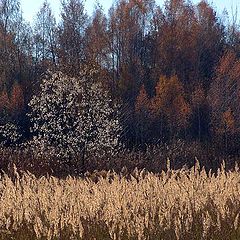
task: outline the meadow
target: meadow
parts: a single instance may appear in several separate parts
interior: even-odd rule
[[[98,239],[136,239],[140,240],[145,239],[173,239],[240,239],[240,176],[238,166],[231,170],[226,170],[223,163],[216,173],[208,172],[197,163],[190,169],[171,170],[168,162],[166,171],[156,174],[143,170],[135,170],[130,174],[116,173],[112,171],[104,171],[92,173],[87,173],[82,177],[73,177],[59,178],[51,176],[37,177],[29,172],[20,172],[14,167],[11,177],[6,174],[1,174],[0,185],[0,239],[15,239],[19,240],[34,239]]]

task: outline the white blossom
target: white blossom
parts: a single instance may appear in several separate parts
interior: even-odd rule
[[[46,153],[50,155],[54,154],[57,156],[66,158],[80,152],[84,149],[87,154],[96,154],[112,153],[119,145],[119,135],[122,129],[117,116],[118,114],[117,110],[119,106],[113,103],[107,91],[103,90],[102,85],[94,80],[98,73],[97,70],[83,70],[79,78],[75,78],[67,76],[60,72],[53,73],[49,72],[50,77],[44,79],[40,87],[40,93],[32,98],[29,105],[31,109],[30,116],[32,124],[32,131],[35,136],[32,142],[38,154],[42,154]]]
[[[0,141],[2,146],[11,145],[15,144],[19,141],[22,136],[17,126],[14,124],[10,122],[7,123],[2,125],[0,125]]]

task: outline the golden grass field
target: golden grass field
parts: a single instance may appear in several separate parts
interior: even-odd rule
[[[109,172],[93,181],[93,176],[82,178],[69,177],[65,179],[60,179],[52,177],[45,177],[37,178],[29,173],[22,173],[20,177],[17,172],[11,178],[7,175],[2,175],[0,181],[0,239],[15,239],[19,240],[46,239],[148,239],[165,239],[169,240],[180,239],[240,239],[240,176],[238,167],[232,171],[226,172],[223,165],[216,174],[208,173],[197,165],[188,171],[183,169],[177,171],[169,170],[158,175],[142,171],[135,170],[132,175],[124,176]]]

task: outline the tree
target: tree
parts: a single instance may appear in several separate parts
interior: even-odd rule
[[[240,109],[239,100],[240,94],[240,60],[233,51],[227,50],[223,55],[218,64],[216,68],[216,76],[213,80],[209,94],[208,98],[211,108],[211,122],[213,132],[216,134],[224,137],[226,142],[227,135],[239,133],[240,127],[240,114],[239,116]],[[234,119],[234,128],[226,126],[230,126],[233,125],[228,123],[233,121],[228,119]],[[228,130],[231,129],[231,131]]]
[[[19,129],[17,125],[11,122],[8,122],[4,124],[0,124],[0,146],[8,147],[9,146],[16,146],[17,142],[18,144],[22,136]]]
[[[161,73],[169,77],[176,74],[183,83],[188,83],[193,70],[193,66],[195,61],[196,43],[196,39],[194,36],[196,28],[196,21],[194,8],[189,1],[181,0],[170,0],[165,2],[163,10],[159,8],[154,12],[154,16],[152,22],[152,27],[150,33],[150,38],[155,46],[149,49],[154,60],[154,65],[152,66],[157,74],[157,79]]]
[[[208,115],[206,111],[208,108],[207,100],[206,95],[202,86],[200,85],[196,85],[191,95],[191,100],[192,116],[192,120],[191,118],[192,124],[193,136],[198,136],[198,140],[200,141],[202,137],[202,135],[206,134],[207,130],[208,129],[206,125],[208,125]]]
[[[13,32],[15,30],[16,24],[18,20],[20,9],[20,1],[18,0],[1,0],[0,3],[0,21],[5,33],[9,32]]]
[[[197,24],[198,24],[196,34],[197,32],[197,54],[196,58],[197,62],[197,72],[195,73],[202,82],[205,89],[209,90],[211,83],[211,79],[213,78],[214,74],[215,67],[218,61],[222,54],[224,47],[225,37],[224,26],[219,20],[216,12],[206,0],[201,0],[197,6],[196,10]]]
[[[60,23],[59,30],[59,42],[58,40],[59,46],[58,55],[61,67],[65,72],[73,76],[77,76],[81,66],[87,58],[84,53],[85,41],[84,37],[85,35],[85,31],[87,26],[88,18],[84,8],[83,0],[62,0],[62,10],[61,15],[62,19]]]
[[[22,89],[20,85],[21,84],[15,83],[13,86],[12,93],[11,91],[10,106],[11,110],[15,112],[21,112],[22,108],[23,110],[24,104],[24,98]]]
[[[57,30],[55,17],[53,16],[52,11],[49,4],[47,0],[45,0],[41,8],[37,14],[35,22],[34,30],[35,48],[35,60],[37,63],[41,62],[45,65],[48,60],[51,64],[56,64],[56,36]]]
[[[140,88],[143,83],[148,88],[148,82],[150,78],[145,74],[144,63],[144,57],[145,53],[144,44],[144,39],[147,34],[150,21],[151,10],[155,2],[151,0],[142,0],[138,1],[132,0],[121,0],[114,3],[109,12],[108,33],[109,65],[109,69],[112,77],[111,80],[111,88],[115,96],[121,98],[125,105],[127,110],[127,119],[125,119],[126,127],[126,132],[129,139],[136,139],[135,124],[135,101],[139,93]]]
[[[16,29],[17,24],[19,20],[20,14],[19,15],[20,9],[20,5],[18,0],[1,0],[0,3],[0,60],[0,77],[4,84],[10,84],[8,83],[12,75],[13,69],[14,71],[17,64],[16,65],[16,60],[17,58],[15,54],[16,50],[15,38],[14,34]],[[1,89],[3,87],[1,86],[0,86]]]
[[[56,156],[66,160],[71,161],[74,155],[82,154],[82,166],[84,169],[84,162],[85,158],[94,155],[101,156],[107,153],[113,153],[119,146],[119,139],[121,131],[121,127],[117,115],[117,105],[113,103],[107,92],[102,89],[101,84],[95,81],[98,71],[96,70],[82,70],[79,78],[73,78],[66,75],[61,72],[49,73],[49,77],[44,79],[40,87],[40,94],[34,96],[29,105],[31,109],[30,115],[33,126],[32,131],[35,135],[33,143],[41,150],[40,155],[45,153]]]
[[[228,147],[228,139],[229,137],[234,135],[235,131],[235,120],[232,112],[230,108],[228,110],[223,113],[222,119],[222,123],[223,127],[222,129],[224,129],[224,133],[223,133],[225,137],[225,148],[227,151]],[[221,131],[221,128],[220,129]]]
[[[143,84],[136,99],[135,105],[136,125],[136,135],[137,139],[139,139],[141,144],[146,143],[146,138],[150,130],[149,128],[150,118],[150,100],[145,89],[144,85]]]
[[[134,102],[141,86],[143,82],[144,73],[143,64],[143,56],[145,51],[143,46],[144,38],[147,33],[149,22],[150,14],[153,3],[151,0],[143,0],[139,1],[131,0],[128,1],[124,0],[120,0],[109,10],[109,48],[111,53],[111,57],[113,77],[113,84],[116,85],[124,102],[128,103],[129,105],[134,106]]]
[[[10,102],[8,94],[5,88],[2,92],[1,90],[0,97],[0,109],[1,115],[3,111],[9,110]]]
[[[89,25],[86,30],[86,43],[85,54],[87,58],[88,62],[94,62],[104,67],[109,67],[108,54],[109,54],[108,50],[107,25],[107,19],[105,15],[104,14],[103,10],[99,5],[95,10],[91,23]]]
[[[31,67],[33,54],[32,50],[31,33],[31,29],[29,25],[24,22],[20,6],[20,0],[0,0],[0,92],[5,91],[10,98],[12,89],[16,88],[14,85],[17,81],[21,86],[22,94],[25,98],[27,94],[31,94],[30,78],[32,71]],[[5,109],[9,108],[8,109],[9,115],[13,115],[9,112],[12,110],[10,101]],[[6,117],[1,114],[1,118]],[[26,90],[25,86],[29,86]]]
[[[152,100],[151,108],[154,115],[156,116],[160,116],[161,122],[161,130],[163,127],[163,120],[166,120],[170,133],[170,137],[174,137],[179,134],[181,130],[185,131],[189,123],[189,119],[191,112],[190,106],[186,100],[185,94],[183,86],[176,75],[169,78],[165,76],[161,76],[158,83],[156,87],[156,96]]]

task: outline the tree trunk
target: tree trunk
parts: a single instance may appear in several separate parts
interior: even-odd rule
[[[85,142],[82,150],[81,160],[82,162],[80,171],[83,175],[86,171],[85,161],[86,155],[86,145]]]
[[[201,138],[201,126],[200,113],[200,109],[198,105],[198,138],[200,142]]]

